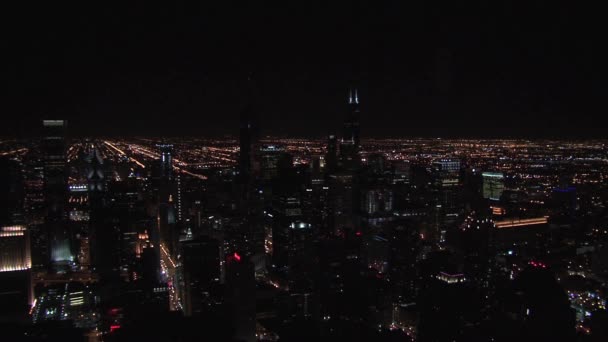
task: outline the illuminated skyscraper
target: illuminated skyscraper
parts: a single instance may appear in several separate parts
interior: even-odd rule
[[[160,177],[169,180],[173,179],[173,162],[172,158],[173,150],[173,144],[168,144],[163,143],[161,144],[157,144],[160,154]]]
[[[43,135],[41,144],[43,153],[44,183],[44,187],[46,207],[47,211],[46,222],[51,253],[51,260],[55,265],[64,264],[72,261],[70,246],[69,234],[65,218],[65,205],[67,198],[66,150],[67,146],[66,137],[67,121],[63,120],[43,120]]]
[[[462,187],[462,183],[460,179],[460,172],[461,164],[459,159],[441,159],[433,162],[431,172],[436,200],[434,212],[434,225],[438,236],[444,234],[446,227],[455,222],[458,215],[462,213],[464,206],[460,198]]]
[[[343,127],[343,134],[340,146],[340,165],[344,168],[348,170],[356,169],[359,164],[360,136],[360,115],[358,91],[356,88],[349,91],[348,109],[346,115]]]
[[[14,226],[5,226],[0,228],[0,272],[7,272],[12,271],[27,270],[31,268],[31,258],[29,233],[25,226],[16,225]]]
[[[483,197],[487,199],[498,201],[500,198],[504,189],[504,176],[502,173],[490,172],[482,172],[483,186]]]
[[[358,89],[354,88],[349,90],[348,110],[344,124],[343,139],[343,143],[349,143],[353,145],[356,151],[360,146],[360,111],[359,104]]]
[[[23,320],[27,319],[27,313],[33,299],[31,277],[31,259],[29,233],[25,226],[19,225],[5,226],[0,228],[0,322]]]
[[[279,146],[273,145],[267,145],[260,149],[261,155],[260,161],[261,177],[266,181],[270,180],[278,176],[279,164],[281,157],[285,152],[284,148]]]
[[[176,203],[177,197],[177,189],[175,179],[173,172],[173,144],[161,143],[156,145],[159,150],[160,157],[158,161],[159,170],[158,197],[158,220],[157,220],[161,243],[164,243],[172,255],[177,256],[177,245],[179,238],[179,232],[176,226],[177,220]]]

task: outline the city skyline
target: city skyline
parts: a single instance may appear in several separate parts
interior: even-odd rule
[[[234,2],[152,5],[148,3],[10,3],[3,12],[9,63],[4,64],[9,87],[0,134],[0,340],[20,342],[223,341],[229,342],[308,341],[501,342],[520,341],[585,342],[608,341],[608,141],[601,118],[605,110],[603,12],[583,6],[534,0],[522,4],[506,1],[437,2],[371,2],[355,0],[343,5],[336,2]]]

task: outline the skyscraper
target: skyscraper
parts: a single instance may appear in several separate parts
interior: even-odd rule
[[[256,317],[255,278],[255,274],[254,264],[248,259],[236,252],[226,257],[226,299],[229,317],[234,328],[234,339],[242,341],[255,341]]]
[[[330,134],[328,137],[327,147],[326,162],[326,169],[328,174],[335,172],[337,167],[338,147],[337,136],[334,134]]]
[[[239,146],[240,147],[239,162],[239,169],[241,180],[245,183],[251,182],[259,169],[258,160],[259,125],[257,113],[251,103],[241,112],[240,119]]]
[[[247,102],[245,108],[241,111],[239,121],[239,144],[240,150],[238,164],[241,182],[249,185],[258,174],[260,166],[258,157],[259,151],[259,145],[260,132],[258,111],[256,109],[254,93],[254,80],[250,74],[247,81]],[[249,194],[249,189],[244,190]]]
[[[343,134],[340,146],[340,166],[348,170],[355,170],[359,164],[360,134],[360,115],[358,91],[356,88],[350,90],[349,93],[348,108],[343,126]]]
[[[119,257],[117,251],[119,237],[116,221],[111,213],[107,199],[107,188],[104,170],[104,162],[100,155],[98,150],[93,148],[87,158],[88,163],[87,172],[88,195],[90,210],[89,218],[90,236],[91,234],[90,244],[91,262],[95,270],[104,278],[113,277],[118,274],[119,262]]]
[[[156,145],[159,150],[160,157],[158,161],[159,172],[158,197],[158,226],[161,241],[169,250],[173,256],[177,256],[177,244],[179,237],[179,232],[176,226],[177,221],[176,204],[177,195],[175,179],[173,172],[173,144],[162,143]]]
[[[219,303],[218,288],[220,281],[220,249],[218,241],[206,236],[201,236],[200,238],[182,243],[182,260],[184,279],[184,296],[183,300],[184,314],[187,316],[197,315],[206,310],[211,311],[218,308],[214,304]]]
[[[21,225],[14,225],[0,227],[0,322],[20,320],[26,320],[28,309],[31,304],[33,299],[31,279],[31,268],[32,264],[31,259],[29,233],[26,227]]]
[[[66,139],[67,121],[63,120],[43,120],[43,135],[41,143],[43,152],[44,186],[45,198],[47,213],[45,222],[47,229],[50,248],[51,262],[56,265],[65,264],[72,261],[68,228],[65,221],[65,204],[67,197],[66,151],[67,147]]]
[[[354,88],[349,90],[348,110],[346,116],[344,123],[343,138],[343,142],[352,144],[357,151],[360,145],[360,111],[359,104],[358,89]]]
[[[32,264],[31,259],[29,233],[25,226],[19,225],[12,226],[5,226],[0,228],[0,272],[5,272],[25,270],[30,269]]]
[[[171,180],[173,177],[173,162],[172,158],[173,150],[173,145],[171,144],[162,143],[157,145],[160,155],[160,176],[162,179]]]
[[[460,173],[461,163],[459,159],[440,159],[432,163],[432,173],[434,188],[437,197],[436,204],[439,209],[439,225],[452,223],[460,213],[462,209],[462,205],[459,199],[461,187]]]
[[[491,172],[482,172],[483,188],[483,197],[491,200],[498,201],[500,198],[504,189],[504,177],[503,173]]]

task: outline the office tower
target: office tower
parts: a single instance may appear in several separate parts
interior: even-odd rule
[[[285,298],[287,311],[285,313],[287,319],[300,318],[318,318],[318,298],[317,289],[318,285],[316,281],[318,277],[318,254],[316,250],[316,241],[313,226],[309,223],[298,221],[294,221],[289,226],[287,230],[287,270],[285,274],[286,283],[289,290]]]
[[[347,170],[355,170],[359,167],[360,161],[359,155],[360,145],[360,126],[359,122],[360,116],[358,91],[352,88],[349,92],[348,108],[344,122],[342,139],[340,144],[339,163],[341,167]]]
[[[435,211],[433,214],[434,218],[435,232],[438,238],[441,232],[446,230],[446,227],[454,223],[459,215],[463,212],[464,207],[460,198],[462,186],[460,178],[460,160],[456,159],[441,159],[433,162],[431,170],[433,189],[435,196]]]
[[[278,176],[279,166],[279,162],[282,155],[285,151],[283,147],[274,145],[265,145],[260,150],[260,165],[261,177],[263,180],[268,181]]]
[[[69,234],[65,218],[65,205],[67,198],[66,150],[67,146],[66,137],[67,121],[63,120],[43,120],[43,135],[41,143],[41,148],[43,152],[44,186],[45,199],[47,214],[45,223],[47,228],[50,247],[50,252],[51,262],[59,268],[63,268],[73,260],[71,253]]]
[[[160,155],[160,176],[162,179],[171,180],[173,179],[173,160],[172,156],[173,152],[173,145],[171,144],[162,143],[156,145],[159,151]]]
[[[467,280],[473,282],[477,287],[483,296],[481,302],[489,307],[489,303],[495,291],[495,280],[497,276],[497,268],[495,264],[496,257],[495,238],[496,229],[493,221],[481,215],[471,213],[465,219],[457,231],[452,237],[452,248],[460,254],[463,260],[463,264],[462,271]]]
[[[360,211],[364,221],[370,226],[378,226],[393,219],[394,201],[394,194],[391,189],[381,186],[368,186],[362,190]]]
[[[272,250],[273,262],[279,269],[288,265],[288,259],[290,243],[290,227],[298,221],[302,220],[302,204],[300,198],[296,194],[276,196],[272,204],[272,231],[271,235],[272,239]]]
[[[175,189],[176,197],[176,206],[177,222],[182,222],[184,213],[183,210],[184,210],[183,201],[182,188],[183,190],[182,178],[181,174],[179,174],[175,177],[176,179]]]
[[[377,177],[381,177],[387,170],[387,161],[385,156],[379,153],[373,153],[367,156],[367,165],[370,173]]]
[[[173,160],[172,156],[173,150],[173,145],[164,143],[156,144],[159,151],[160,157],[158,161],[159,170],[158,199],[158,208],[157,219],[160,241],[168,250],[172,256],[177,256],[177,246],[179,239],[179,233],[177,225],[177,220],[178,214],[176,208],[177,191],[175,185],[175,178],[173,172]]]
[[[332,173],[336,171],[338,165],[337,157],[338,159],[338,137],[334,134],[329,134],[327,142],[327,151],[325,159],[326,159],[326,173]]]
[[[238,252],[234,252],[226,257],[226,302],[230,321],[233,327],[234,334],[233,338],[237,340],[250,342],[255,341],[256,321],[256,300],[255,291],[256,289],[254,264]]]
[[[391,284],[392,301],[395,303],[410,303],[415,301],[420,287],[420,273],[418,267],[419,257],[422,246],[420,235],[416,230],[406,224],[396,223],[389,227],[388,235],[389,245],[389,252],[388,259],[389,265],[387,277]]]
[[[565,216],[574,217],[578,206],[577,189],[572,186],[566,186],[553,189],[551,196],[550,202],[549,204],[556,216],[562,215]]]
[[[119,233],[116,221],[111,212],[107,197],[107,188],[104,169],[105,169],[104,162],[97,149],[93,148],[86,158],[87,164],[87,180],[89,207],[90,207],[89,220],[90,232],[91,237],[89,241],[91,257],[91,264],[95,272],[99,273],[102,278],[110,278],[118,275],[119,263],[119,257],[117,249],[120,247],[119,242]]]
[[[418,328],[418,339],[426,341],[449,341],[454,340],[455,336],[460,336],[467,325],[474,324],[476,318],[479,314],[479,303],[475,301],[477,295],[462,273],[454,270],[442,270],[436,274],[421,287],[419,296],[416,302],[420,308]],[[441,322],[441,329],[437,329],[437,322]]]
[[[458,177],[460,170],[461,164],[460,160],[456,159],[441,159],[433,162],[433,171],[437,173],[440,178],[439,180],[444,183],[455,183],[458,181]]]
[[[240,150],[238,163],[241,180],[244,184],[247,184],[255,179],[258,174],[260,166],[259,165],[259,121],[258,114],[251,102],[241,113],[240,118],[239,143]]]
[[[151,219],[145,213],[143,200],[139,198],[137,184],[126,180],[118,182],[109,182],[106,197],[109,205],[109,214],[112,218],[111,225],[107,226],[115,228],[114,237],[116,240],[113,245],[111,250],[115,252],[114,259],[118,261],[122,274],[126,275],[127,271],[132,277],[134,268],[138,264],[137,257],[141,250],[142,246],[149,243],[149,236],[147,232],[150,231]]]
[[[97,149],[92,149],[86,159],[88,164],[87,167],[87,179],[88,191],[94,194],[102,193],[106,191],[106,184],[104,168],[104,162],[102,158]]]
[[[360,111],[359,104],[358,89],[354,88],[349,90],[348,110],[346,116],[344,123],[343,138],[343,143],[349,143],[353,145],[356,151],[358,151],[360,144]]]
[[[506,340],[535,341],[576,341],[576,318],[575,311],[571,306],[566,292],[555,276],[545,265],[534,262],[520,273],[514,280],[499,301],[498,305],[502,308],[502,314],[498,319],[497,327],[493,331],[496,337],[502,337]]]
[[[18,225],[0,227],[0,272],[18,271],[31,269],[31,258],[29,233],[25,226]]]
[[[313,162],[312,168],[310,175],[307,179],[305,185],[306,187],[304,192],[302,192],[302,205],[303,214],[307,222],[311,224],[317,234],[326,235],[329,233],[329,224],[328,219],[329,211],[328,200],[329,188],[327,185],[327,179],[318,166],[314,159]]]
[[[497,202],[500,198],[504,190],[504,176],[502,173],[492,172],[482,172],[483,190],[483,198],[492,200]]]
[[[409,161],[405,160],[399,160],[393,162],[393,166],[394,170],[393,173],[393,177],[392,184],[409,184],[411,180],[411,165]]]
[[[29,233],[25,226],[20,225],[0,226],[0,304],[0,322],[7,321],[16,321],[25,320],[29,307],[33,300],[31,277],[31,259]]]
[[[183,301],[184,315],[189,316],[200,314],[202,312],[213,312],[221,301],[219,294],[218,288],[220,281],[220,249],[218,241],[209,237],[201,236],[202,237],[189,241],[182,242],[181,247],[181,252],[184,282]]]
[[[45,225],[46,218],[45,211],[44,172],[42,155],[39,150],[38,153],[31,153],[24,157],[22,170],[24,198],[23,208],[24,218],[30,230],[32,249],[32,261],[34,269],[41,269],[45,267],[50,259],[48,236],[48,231]],[[6,193],[10,190],[5,190],[1,193]]]
[[[393,208],[393,194],[389,189],[377,188],[366,190],[362,199],[362,210],[365,214],[370,215],[375,215],[381,213],[388,213],[392,212]]]
[[[0,157],[0,193],[2,194],[0,197],[0,224],[11,224],[23,221],[24,191],[23,177],[20,163],[5,157]]]
[[[349,172],[342,172],[330,176],[328,183],[329,191],[329,216],[328,220],[330,229],[335,235],[345,230],[352,230],[358,221],[357,210],[359,206],[358,193],[358,188],[355,175]]]

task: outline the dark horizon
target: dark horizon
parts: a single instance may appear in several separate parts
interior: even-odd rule
[[[334,3],[323,6],[282,4],[274,6],[226,4],[166,7],[106,4],[99,8],[91,5],[43,4],[35,7],[13,4],[4,23],[15,33],[7,38],[10,61],[6,65],[10,89],[4,113],[8,113],[0,134],[29,136],[41,118],[59,118],[71,121],[70,133],[83,136],[110,135],[220,135],[237,133],[238,117],[246,103],[246,78],[253,72],[262,133],[320,137],[339,128],[346,110],[347,88],[354,83],[360,88],[362,137],[401,136],[456,136],[600,138],[604,133],[599,121],[604,111],[602,78],[605,72],[605,52],[601,45],[600,20],[591,8],[535,0],[522,6],[507,3],[431,4],[368,4],[360,1],[349,7]]]

